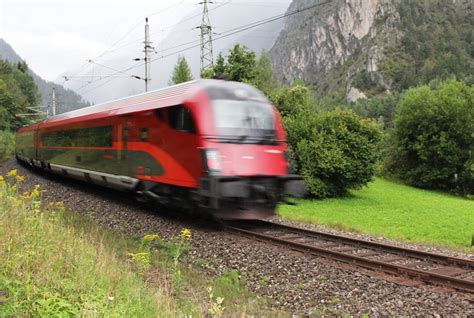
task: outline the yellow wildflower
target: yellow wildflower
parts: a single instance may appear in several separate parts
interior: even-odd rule
[[[191,240],[191,230],[190,230],[186,228],[181,231],[180,236],[182,240]]]
[[[17,174],[17,169],[13,169],[9,171],[6,175],[7,177],[12,178],[16,176]]]
[[[55,202],[55,204],[54,204],[56,209],[60,212],[65,212],[65,207],[64,202],[60,201],[59,202]]]
[[[160,236],[156,234],[146,234],[143,238],[143,240],[147,241],[151,241],[155,240],[160,239]]]
[[[145,252],[141,252],[137,253],[128,253],[128,254],[134,262],[143,263],[147,264],[150,260],[149,259],[149,253]]]
[[[19,183],[23,182],[25,179],[25,177],[20,175],[16,175],[15,178],[16,178],[16,182]]]
[[[23,191],[22,197],[25,199],[29,199],[31,194],[29,192],[25,191],[24,193]]]
[[[32,199],[33,198],[37,198],[39,197],[41,193],[40,191],[40,187],[39,185],[35,185],[34,189],[33,190],[30,195]]]
[[[4,183],[4,177],[0,175],[0,185]]]
[[[11,202],[14,207],[21,207],[23,205],[23,201],[20,199],[13,197],[11,197]]]

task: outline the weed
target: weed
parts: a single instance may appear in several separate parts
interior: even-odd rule
[[[336,298],[331,299],[330,303],[333,305],[336,305],[340,303],[340,299],[336,297]]]
[[[263,287],[269,286],[268,285],[270,281],[270,277],[266,276],[262,276],[259,280],[259,284]]]
[[[175,293],[180,298],[183,288],[183,275],[181,271],[180,264],[181,258],[186,252],[190,250],[190,246],[188,242],[191,241],[191,231],[188,229],[183,229],[180,234],[179,238],[175,240],[175,248],[173,249],[172,258],[173,256],[172,269],[173,281]]]
[[[213,289],[210,285],[207,290],[208,292],[209,297],[210,305],[208,312],[213,316],[215,316],[219,317],[223,315],[225,308],[223,305],[224,299],[223,297],[215,297],[213,291]]]
[[[223,316],[224,312],[239,316],[248,312],[261,316],[268,307],[264,300],[250,293],[245,287],[245,278],[236,271],[227,271],[214,280],[210,280],[200,273],[182,265],[182,258],[191,248],[192,232],[185,229],[170,241],[165,241],[155,234],[148,234],[139,239],[126,237],[113,230],[107,230],[89,218],[67,211],[63,202],[53,202],[41,208],[41,194],[43,190],[38,186],[20,194],[17,185],[25,180],[15,171],[11,171],[8,176],[0,176],[0,257],[2,264],[0,268],[0,316],[44,316],[51,317],[75,316],[94,317],[101,316],[124,317],[152,317],[161,316],[172,317]],[[212,286],[212,296],[203,286]],[[171,285],[168,279],[171,275]]]
[[[50,205],[41,210],[41,188],[37,186],[27,193],[20,194],[17,185],[25,180],[15,169],[0,179],[0,257],[2,264],[0,271],[0,285],[1,297],[0,316],[38,316],[49,317],[82,316],[133,316],[152,317],[162,314],[168,316],[179,315],[173,302],[161,287],[153,288],[147,286],[140,276],[131,271],[125,264],[119,261],[120,256],[113,245],[105,245],[104,232],[85,225],[86,231],[79,227],[72,226],[75,222],[80,223],[76,217],[65,217],[64,205],[59,203]],[[117,241],[116,235],[111,241]]]
[[[206,266],[207,262],[205,259],[203,259],[199,258],[195,260],[195,264],[199,267],[204,268]]]
[[[236,270],[226,270],[222,275],[215,280],[214,289],[215,294],[221,297],[230,296],[226,298],[234,298],[240,294],[245,284],[244,280],[239,277],[239,272]]]

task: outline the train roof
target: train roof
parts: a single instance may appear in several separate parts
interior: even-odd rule
[[[104,117],[120,115],[149,110],[175,105],[181,104],[191,97],[198,90],[203,90],[207,92],[210,99],[238,99],[245,98],[257,100],[266,101],[266,97],[259,91],[250,85],[229,81],[205,79],[200,79],[136,95],[102,103],[60,114],[49,118],[41,122],[20,129],[19,132],[29,131],[43,127],[52,127],[69,123],[85,120],[99,119]]]

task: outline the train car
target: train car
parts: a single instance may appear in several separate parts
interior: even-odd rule
[[[306,189],[301,177],[289,174],[286,135],[278,112],[261,92],[251,86],[241,83],[216,80],[197,80],[142,94],[84,108],[55,116],[17,131],[16,158],[37,168],[107,187],[134,192],[142,198],[168,206],[198,209],[211,213],[220,218],[232,219],[258,218],[273,213],[278,202],[284,200],[286,196],[301,196]]]

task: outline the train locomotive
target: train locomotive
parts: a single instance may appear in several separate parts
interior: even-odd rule
[[[265,217],[273,214],[277,203],[289,196],[302,196],[306,190],[301,176],[289,174],[289,165],[285,132],[278,112],[261,92],[251,86],[241,83],[217,80],[197,80],[146,93],[63,113],[18,130],[16,134],[16,159],[37,168],[113,189],[135,192],[140,198],[162,205],[204,211],[222,219],[248,219]]]

